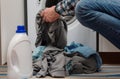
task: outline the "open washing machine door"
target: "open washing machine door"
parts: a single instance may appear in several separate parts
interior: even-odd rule
[[[94,49],[96,49],[96,32],[93,32],[95,31],[89,29],[85,27],[79,23],[75,16],[64,16],[63,18],[65,19],[68,27],[67,38],[67,43],[68,45],[72,42],[74,41],[91,47]],[[46,6],[49,7],[54,4],[56,4],[56,2],[55,2],[51,4],[50,4],[49,0],[28,0],[28,5],[27,3],[28,7],[28,34],[32,44],[32,48],[34,49],[35,48],[35,44],[34,46],[36,37],[35,24],[35,18],[38,11],[45,8]],[[59,0],[54,0],[57,1],[61,1]]]
[[[95,49],[96,49],[96,32],[95,32],[92,30],[84,26],[77,20],[75,16],[65,16],[64,19],[66,20],[68,28],[67,38],[67,42],[68,46],[71,42],[75,41],[75,42],[83,44],[91,47]]]

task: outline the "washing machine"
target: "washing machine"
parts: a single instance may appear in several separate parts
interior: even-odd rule
[[[94,49],[96,50],[96,32],[88,28],[87,28],[80,23],[78,21],[75,16],[67,16],[63,17],[66,21],[68,29],[67,36],[67,45],[71,44],[73,41],[79,43],[89,46]],[[36,14],[37,14],[39,10],[44,9],[46,6],[45,5],[47,1],[45,0],[28,0],[27,3],[27,13],[28,17],[27,22],[28,20],[27,24],[28,22],[28,35],[30,39],[32,45],[33,51],[35,47],[36,32],[35,27],[35,20]]]

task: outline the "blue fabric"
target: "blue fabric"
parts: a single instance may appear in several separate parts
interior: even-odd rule
[[[98,53],[99,52],[97,52],[91,48],[87,46],[80,44],[81,43],[72,42],[70,45],[65,47],[65,51],[69,54],[71,53],[78,52],[84,56],[85,57],[87,57],[85,58],[92,56],[90,55],[94,55],[96,59],[97,63],[98,66],[96,67],[100,68],[102,64],[102,60]]]
[[[75,13],[76,17],[80,23],[84,24],[83,25],[96,31],[102,35],[113,44],[120,49],[120,0],[81,0],[76,4]]]
[[[47,46],[39,46],[36,48],[35,49],[33,52],[32,57],[33,61],[35,61],[41,58],[42,58],[42,56],[43,52],[46,47]]]

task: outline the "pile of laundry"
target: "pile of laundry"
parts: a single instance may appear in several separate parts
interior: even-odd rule
[[[80,74],[84,73],[87,74],[97,72],[101,71],[100,70],[100,68],[102,64],[102,62],[101,58],[97,52],[89,47],[78,43],[72,42],[71,45],[67,46],[63,49],[55,48],[57,47],[47,46],[38,46],[33,53],[33,61],[34,71],[33,75],[37,77],[37,78],[44,77],[48,75],[54,77],[64,77],[68,75],[75,74]]]
[[[36,18],[36,26],[37,36],[35,46],[36,44],[36,48],[34,51],[32,57],[33,55],[33,75],[37,77],[38,78],[48,76],[60,78],[62,78],[68,75],[75,74],[80,74],[84,73],[88,74],[90,73],[99,72],[101,67],[102,63],[101,57],[99,56],[98,52],[97,52],[91,48],[87,46],[83,45],[79,43],[73,42],[69,45],[67,45],[67,26],[65,22],[61,19],[59,19],[52,23],[49,23],[42,21],[41,16],[38,14]]]

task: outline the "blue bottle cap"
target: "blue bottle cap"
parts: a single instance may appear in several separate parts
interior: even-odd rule
[[[25,26],[23,25],[18,25],[17,28],[16,33],[26,33]]]

